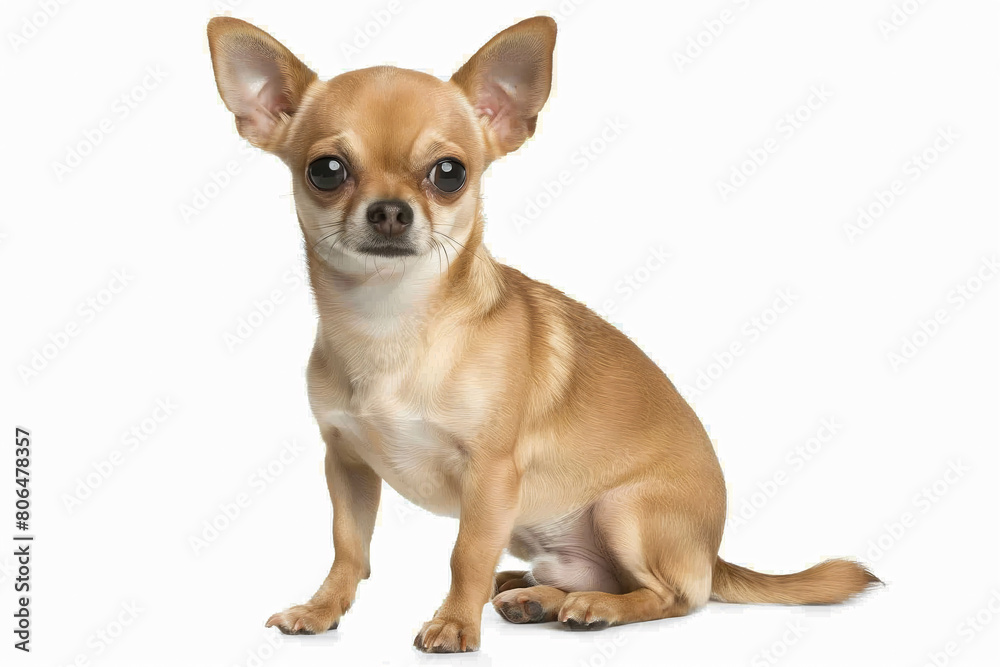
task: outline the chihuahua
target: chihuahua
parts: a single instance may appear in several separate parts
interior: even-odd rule
[[[571,628],[595,628],[685,615],[713,600],[748,603],[827,604],[843,602],[879,580],[852,560],[829,560],[797,574],[769,575],[728,563],[717,556],[726,516],[726,493],[720,465],[704,427],[667,377],[630,339],[583,305],[495,260],[483,244],[482,176],[492,162],[519,148],[535,132],[538,115],[550,94],[556,25],[550,17],[529,18],[495,35],[446,81],[422,72],[385,66],[347,72],[325,82],[271,35],[239,19],[219,16],[208,24],[208,39],[218,90],[242,137],[287,164],[320,322],[307,373],[310,403],[326,446],[325,473],[333,508],[334,563],[311,600],[271,616],[266,624],[291,635],[331,631],[351,605],[359,582],[370,575],[369,548],[384,480],[410,502],[460,521],[451,560],[451,588],[431,620],[416,634],[415,647],[428,652],[477,651],[485,603],[511,623],[559,622]],[[503,549],[530,564],[530,570],[495,573]]]

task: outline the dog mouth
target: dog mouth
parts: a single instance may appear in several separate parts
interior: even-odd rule
[[[363,254],[381,257],[399,257],[414,256],[418,254],[416,249],[409,243],[405,241],[393,239],[384,239],[376,241],[368,241],[358,247],[357,252]]]

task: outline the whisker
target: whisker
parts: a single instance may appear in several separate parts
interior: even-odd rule
[[[476,252],[470,250],[463,244],[459,242],[450,236],[439,231],[433,229],[433,233],[439,234],[447,239],[451,242],[460,246],[464,249],[470,252],[477,258],[484,262],[487,261],[483,258]]]
[[[314,243],[313,246],[314,249],[327,239],[338,234],[345,233],[345,230],[336,230],[332,232],[323,236]]]
[[[439,242],[431,236],[431,243],[434,248],[439,260],[439,276],[442,272],[442,266],[441,255]]]
[[[376,273],[372,273],[371,275],[366,278],[360,284],[359,282],[359,286],[363,285],[373,278],[377,275]],[[365,263],[365,269],[367,275],[367,258],[366,256]],[[377,270],[377,264],[375,264],[376,268]],[[373,265],[374,263],[374,257],[373,259]]]
[[[450,275],[451,258],[448,253],[448,248],[440,240],[434,239],[436,244],[439,249],[439,261],[440,259],[440,252],[443,252],[447,270],[447,274]]]
[[[326,255],[326,259],[327,263],[330,263],[330,256],[333,251],[338,243],[343,240],[343,236],[339,238],[335,238],[329,245]]]

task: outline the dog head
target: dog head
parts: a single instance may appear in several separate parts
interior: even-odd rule
[[[329,263],[333,255],[362,267],[366,257],[417,257],[432,254],[446,237],[463,246],[479,224],[480,177],[492,161],[518,148],[535,130],[537,116],[549,95],[556,28],[553,19],[535,16],[498,33],[446,82],[423,72],[390,67],[377,67],[347,72],[325,82],[266,32],[238,19],[218,16],[209,22],[208,37],[217,86],[227,108],[235,115],[238,132],[253,144],[280,157],[291,170],[296,207],[308,247]]]

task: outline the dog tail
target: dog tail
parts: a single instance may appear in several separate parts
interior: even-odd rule
[[[883,582],[862,565],[852,560],[840,559],[827,560],[798,573],[782,575],[765,574],[731,564],[718,557],[713,569],[712,598],[719,601],[734,603],[823,604],[841,603]]]

